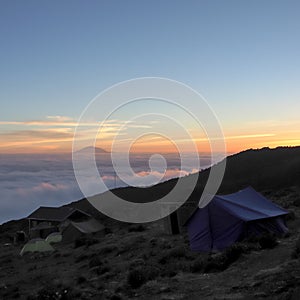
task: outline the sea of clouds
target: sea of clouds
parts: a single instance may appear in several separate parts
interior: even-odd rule
[[[71,155],[64,155],[60,154],[52,155],[35,155],[31,154],[19,155],[21,154],[13,155],[1,154],[0,159],[0,224],[9,220],[22,218],[27,216],[34,210],[40,206],[59,206],[84,198],[76,180],[74,173]],[[146,179],[142,181],[142,186],[152,185],[175,177],[182,176],[196,172],[200,169],[194,167],[194,161],[187,158],[184,166],[181,166],[181,158],[176,154],[163,154],[166,164],[163,168],[159,156],[155,166],[155,158],[149,166],[149,160],[150,156],[147,154],[130,154],[130,162],[134,175],[127,175],[132,177],[130,182],[141,182],[141,177]],[[95,193],[92,191],[104,192],[105,190],[128,185],[116,175],[116,172],[112,166],[110,155],[97,155],[97,162],[99,173],[105,183],[105,188],[95,189],[95,186],[99,187],[98,182],[99,178],[90,178],[91,191],[91,195]],[[209,156],[201,156],[201,169],[205,168],[211,165]]]

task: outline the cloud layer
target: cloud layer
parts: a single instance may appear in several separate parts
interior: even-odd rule
[[[73,170],[71,155],[29,155],[6,155],[0,155],[0,163],[1,167],[0,174],[0,224],[8,220],[21,218],[26,216],[39,206],[58,206],[83,198],[83,196],[79,188]],[[151,185],[174,177],[187,175],[198,170],[194,168],[192,160],[184,166],[180,167],[180,159],[178,155],[174,154],[170,154],[164,155],[166,162],[166,170],[159,165],[160,161],[158,159],[157,164],[152,159],[152,173],[149,164],[149,154],[134,154],[130,156],[131,167],[134,173],[133,178],[127,178],[139,185]],[[106,189],[110,189],[116,186],[126,186],[126,184],[116,175],[109,158],[109,154],[98,156],[97,161],[99,172],[106,185]],[[97,178],[90,178],[91,194],[99,186]],[[210,164],[209,157],[201,157],[201,168],[207,167]]]

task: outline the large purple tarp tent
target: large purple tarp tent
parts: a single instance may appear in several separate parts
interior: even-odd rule
[[[288,230],[282,217],[288,213],[288,211],[271,202],[252,188],[249,187],[236,193],[213,197],[209,204],[202,208],[198,208],[192,215],[187,222],[191,251],[207,252],[213,250],[221,250],[242,239],[248,236],[265,232],[271,232],[277,234],[286,233]]]

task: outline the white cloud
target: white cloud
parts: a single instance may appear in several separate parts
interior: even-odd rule
[[[24,217],[41,205],[50,206],[59,206],[83,198],[83,196],[77,184],[72,167],[72,162],[70,156],[56,155],[49,156],[43,155],[0,155],[0,162],[1,166],[0,173],[0,223],[10,220]],[[198,171],[193,168],[193,164],[185,165],[181,171],[179,157],[175,155],[170,155],[166,157],[168,165],[167,171],[163,170],[155,171],[150,174],[148,159],[150,155],[143,155],[139,154],[131,156],[131,165],[136,177],[136,181],[140,183],[140,177],[144,175],[145,179],[142,185],[151,185],[157,182],[158,178],[168,179],[179,176],[183,176]],[[111,161],[102,157],[100,170],[102,178],[109,189],[118,186],[126,186],[118,177],[115,177],[115,173],[111,166]],[[97,190],[99,185],[96,177],[89,180],[91,191]],[[209,165],[209,158],[204,159]],[[103,188],[102,192],[106,191]]]

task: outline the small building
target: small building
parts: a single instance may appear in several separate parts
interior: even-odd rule
[[[71,207],[64,206],[62,207],[44,207],[42,206],[30,214],[27,218],[29,221],[29,232],[30,238],[45,238],[53,232],[57,232],[61,231],[68,226],[71,221],[80,222],[85,221],[91,218],[90,215],[78,209]]]
[[[83,236],[94,237],[100,237],[105,235],[105,227],[95,219],[91,218],[85,221],[77,222],[71,221],[67,227],[63,229],[62,236],[63,236],[62,241],[65,242],[72,242],[79,238]]]

